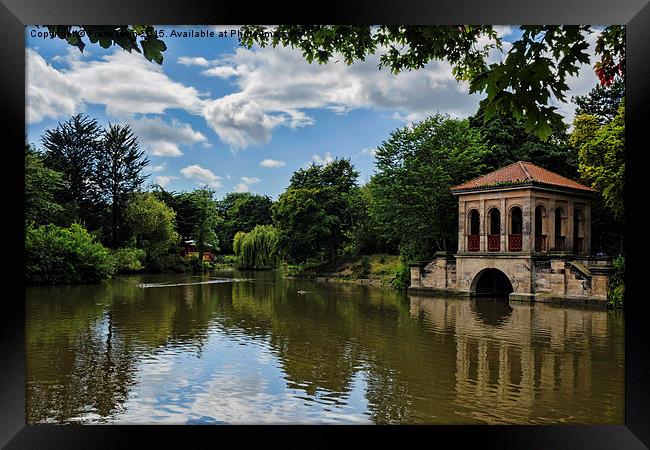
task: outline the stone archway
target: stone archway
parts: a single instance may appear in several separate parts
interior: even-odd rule
[[[514,292],[513,284],[508,276],[501,270],[493,268],[487,268],[478,272],[473,279],[470,288],[471,295],[482,296],[488,296],[492,297],[496,296],[503,297],[507,297],[510,293]]]

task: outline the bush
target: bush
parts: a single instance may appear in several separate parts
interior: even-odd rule
[[[113,260],[109,250],[95,241],[88,231],[78,224],[73,224],[68,228],[63,228],[52,224],[36,227],[31,224],[27,227],[25,239],[25,280],[27,284],[70,284],[93,283],[99,282],[110,277],[114,272]]]
[[[396,289],[400,291],[406,291],[410,284],[410,267],[402,262],[395,272],[395,277],[390,284]]]
[[[113,260],[117,273],[128,273],[140,271],[144,268],[144,262],[146,258],[146,252],[142,249],[134,248],[130,248],[121,248],[113,252]]]
[[[623,256],[619,255],[613,262],[614,272],[609,281],[608,292],[608,298],[607,303],[609,308],[619,308],[623,306],[625,287],[624,283],[625,265],[625,260]]]
[[[166,254],[164,255],[159,255],[151,259],[147,265],[147,270],[151,272],[163,272],[168,271],[179,272],[186,272],[192,270],[192,267],[189,261],[181,256],[176,254]]]

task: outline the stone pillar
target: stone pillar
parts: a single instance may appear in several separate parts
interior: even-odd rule
[[[522,219],[522,252],[532,252],[532,245],[534,245],[534,239],[532,239],[533,228],[531,224],[531,195],[523,198]]]
[[[465,201],[459,200],[459,209],[458,232],[458,252],[465,252],[466,250],[467,240],[465,230],[466,213],[465,210]]]
[[[547,252],[551,251],[551,249],[555,250],[555,211],[556,207],[554,199],[550,199],[548,204],[549,210],[547,213],[547,224],[548,228],[547,241]]]
[[[572,199],[568,199],[567,206],[567,228],[565,242],[565,250],[571,253],[573,252],[573,244],[574,222],[574,202]]]
[[[480,237],[481,246],[479,247],[479,251],[483,252],[487,250],[486,245],[487,240],[487,236],[485,236],[485,200],[479,200],[478,212],[479,214],[479,226],[478,230]]]
[[[591,253],[591,205],[587,202],[584,207],[584,226],[583,253],[590,255]]]
[[[410,268],[410,279],[411,277],[410,286],[413,287],[422,287],[421,277],[423,268],[422,265],[411,265]]]
[[[564,260],[559,259],[557,260],[551,260],[551,295],[562,296],[565,294],[565,264]]]
[[[507,252],[507,221],[506,200],[503,196],[500,201],[500,252]]]

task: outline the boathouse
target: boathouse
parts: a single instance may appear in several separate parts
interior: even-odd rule
[[[456,254],[436,254],[433,261],[412,265],[409,292],[438,295],[487,296],[502,295],[514,300],[605,303],[607,293],[607,283],[612,270],[611,258],[591,256],[591,203],[596,190],[529,162],[521,161],[453,187],[452,192],[458,199],[458,250]]]

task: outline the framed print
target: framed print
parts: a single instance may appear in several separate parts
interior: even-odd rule
[[[414,434],[440,433],[457,444],[507,448],[646,448],[650,443],[645,285],[644,118],[648,108],[649,5],[641,0],[618,4],[569,1],[527,5],[503,0],[484,5],[470,0],[461,3],[329,5],[318,14],[280,5],[117,3],[105,8],[73,1],[57,4],[5,1],[2,10],[4,123],[11,132],[6,151],[7,238],[7,285],[18,293],[5,296],[2,445],[11,448],[112,448],[126,446],[134,436],[167,444],[200,438],[301,435],[343,440],[356,434],[399,442]]]

